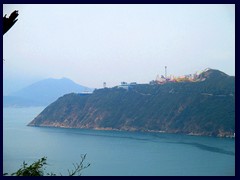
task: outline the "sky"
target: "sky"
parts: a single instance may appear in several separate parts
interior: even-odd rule
[[[79,84],[94,88],[102,88],[105,81],[108,88],[118,85],[123,81],[127,82],[148,83],[156,78],[157,74],[164,75],[164,67],[167,66],[167,74],[176,76],[193,73],[206,68],[217,69],[231,75],[235,75],[235,4],[198,4],[194,5],[182,4],[144,4],[106,5],[100,4],[96,5],[86,4],[41,4],[3,4],[3,16],[7,13],[7,17],[15,10],[19,11],[18,21],[3,37],[3,82],[5,91],[11,91],[33,82],[47,78],[68,78]]]

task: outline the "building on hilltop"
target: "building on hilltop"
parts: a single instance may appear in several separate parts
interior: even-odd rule
[[[137,85],[137,82],[132,82],[129,84],[126,82],[121,82],[121,85],[118,86],[118,88],[122,88],[128,90],[130,89],[128,88],[132,88],[130,87]]]

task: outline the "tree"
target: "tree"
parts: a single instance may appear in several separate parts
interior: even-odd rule
[[[44,157],[40,159],[28,166],[26,162],[24,160],[22,167],[18,170],[15,172],[10,175],[12,176],[57,176],[57,174],[50,172],[52,173],[45,173],[45,165],[47,165],[46,160],[47,162],[47,157]],[[87,165],[84,165],[84,161],[86,158],[86,154],[82,155],[81,154],[81,159],[79,163],[73,163],[74,169],[72,170],[68,170],[68,176],[73,176],[77,175],[80,176],[83,169],[85,169],[90,166],[90,163],[87,163]],[[4,173],[4,175],[8,175],[8,173]],[[61,173],[60,176],[63,176]]]
[[[5,14],[4,18],[3,16],[3,35],[16,23],[18,19],[16,19],[18,15],[19,15],[17,10],[13,11],[9,17],[8,19]]]
[[[9,17],[10,18],[5,17],[8,15],[4,14],[6,15],[3,17],[3,35],[16,23],[18,19],[16,19],[18,15],[19,15],[17,10],[13,11]],[[5,61],[4,58],[3,61]]]

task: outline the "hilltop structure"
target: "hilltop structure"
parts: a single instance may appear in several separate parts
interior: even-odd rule
[[[165,76],[161,75],[161,78],[158,74],[155,80],[150,81],[150,84],[164,84],[168,82],[196,82],[203,81],[206,79],[202,77],[201,78],[201,74],[210,70],[212,69],[208,68],[207,68],[201,71],[197,71],[196,73],[192,74],[183,75],[179,76],[176,77],[172,75],[168,77],[166,71],[166,65],[165,68]]]
[[[32,121],[27,125],[32,126],[40,126],[70,128],[81,128],[103,130],[143,131],[152,132],[180,133],[192,135],[202,135],[224,137],[234,137],[235,129],[235,77],[226,74],[218,70],[205,70],[200,73],[196,74],[201,81],[196,81],[185,83],[165,83],[161,85],[138,84],[122,82],[118,87],[97,89],[90,95],[81,95],[73,93],[62,96],[56,101],[52,103],[45,109]]]
[[[135,82],[128,83],[126,82],[121,82],[121,85],[117,86],[118,88],[122,88],[128,90],[130,89],[128,88],[132,88],[130,87],[134,86],[138,84]]]

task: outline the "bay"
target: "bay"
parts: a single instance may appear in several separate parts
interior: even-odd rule
[[[82,171],[82,175],[87,176],[122,176],[126,175],[145,176],[235,176],[235,139],[184,135],[174,134],[135,132],[106,131],[82,129],[71,129],[38,127],[30,127],[26,125],[44,109],[43,107],[30,107],[26,108],[3,108],[3,172],[11,173],[16,171],[24,161],[30,164],[42,157],[46,156],[48,164],[45,171],[66,175],[68,169],[73,169],[73,163],[79,163],[81,155],[87,154],[85,164],[90,163],[90,167]]]

